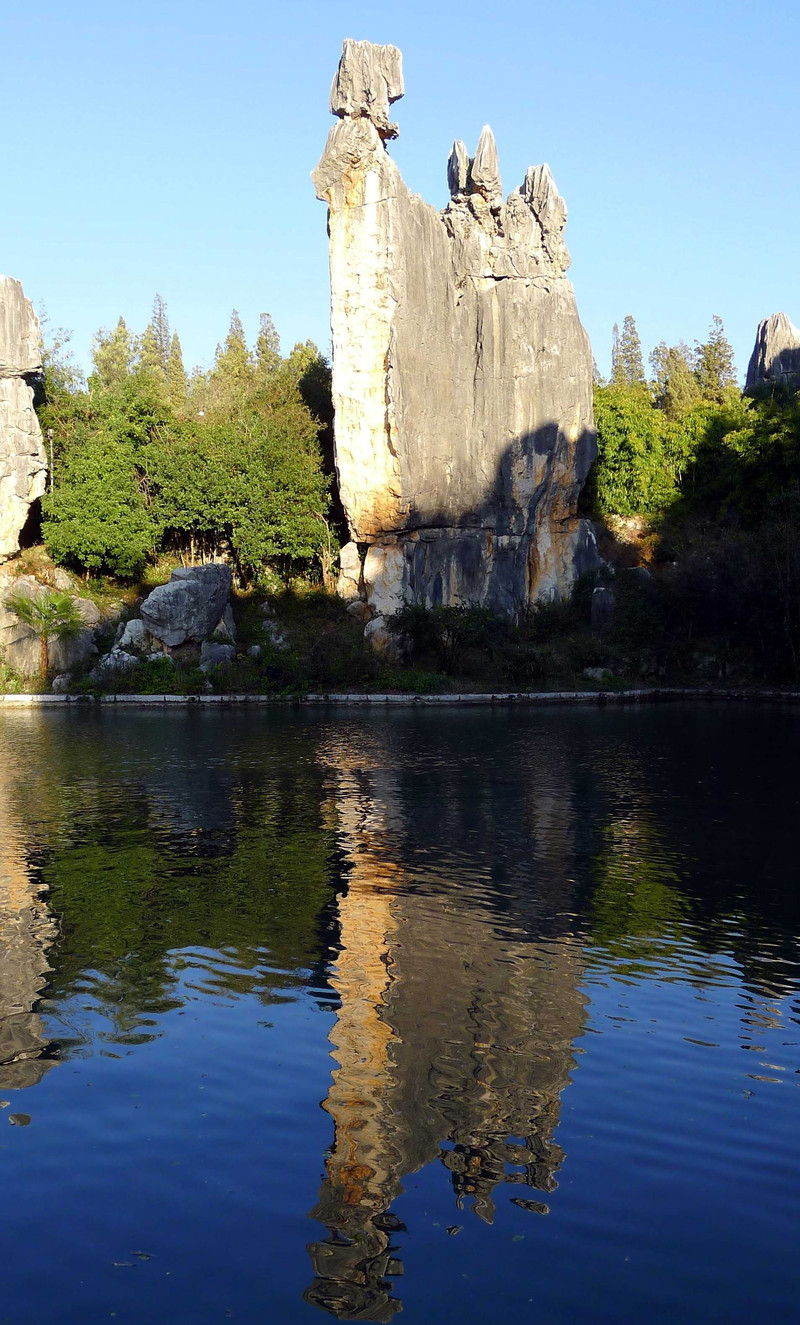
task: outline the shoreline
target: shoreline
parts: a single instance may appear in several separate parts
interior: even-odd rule
[[[406,693],[313,693],[302,695],[218,694],[186,695],[164,694],[111,694],[95,696],[44,693],[0,694],[0,708],[30,707],[115,705],[157,707],[167,704],[187,706],[288,706],[293,707],[322,706],[406,706],[419,707],[449,705],[497,707],[514,705],[585,704],[597,706],[653,703],[677,700],[696,700],[738,702],[752,701],[790,704],[800,702],[800,692],[760,688],[755,690],[732,688],[656,687],[615,691],[487,692],[428,694]]]

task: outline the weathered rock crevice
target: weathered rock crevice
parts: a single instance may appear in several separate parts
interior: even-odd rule
[[[47,461],[43,439],[34,407],[34,388],[42,373],[41,340],[39,325],[31,304],[25,297],[20,282],[0,275],[0,563],[19,551],[19,536],[25,525],[32,505],[45,493]]]
[[[567,212],[547,166],[530,168],[521,186],[503,201],[496,146],[490,128],[483,129],[474,157],[457,141],[446,164],[451,200],[441,213],[408,190],[385,144],[397,134],[387,112],[403,91],[401,60],[397,48],[347,41],[334,83],[330,109],[338,117],[313,178],[318,194],[329,206],[336,467],[352,541],[343,551],[340,589],[347,597],[365,596],[375,612],[387,614],[407,603],[477,603],[515,615],[533,598],[566,596],[577,574],[596,560],[592,531],[576,514],[578,496],[595,454],[591,349],[576,310],[563,237]]]

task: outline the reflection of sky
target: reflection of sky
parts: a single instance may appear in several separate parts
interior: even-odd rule
[[[697,820],[697,787],[683,790],[688,747],[676,744],[674,774],[653,759],[654,733],[669,752],[662,718],[610,719],[607,744],[626,756],[593,763],[602,735],[597,719],[537,722],[474,722],[462,761],[463,725],[365,722],[267,725],[210,723],[192,753],[230,763],[226,805],[201,858],[192,838],[191,783],[181,782],[178,815],[126,817],[167,794],[126,745],[122,778],[112,742],[64,772],[68,810],[37,800],[21,882],[25,906],[52,833],[73,832],[87,804],[113,858],[115,843],[138,833],[168,853],[158,893],[142,892],[143,936],[192,903],[194,941],[151,950],[152,974],[132,952],[99,970],[69,924],[34,948],[36,1022],[62,1059],[33,1089],[3,1089],[0,1119],[0,1240],[6,1300],[24,1325],[67,1319],[167,1319],[180,1325],[224,1318],[312,1321],[361,1292],[366,1319],[389,1319],[401,1300],[405,1319],[471,1322],[533,1318],[556,1322],[685,1319],[688,1300],[697,1322],[790,1319],[800,1284],[790,1236],[800,1225],[800,1149],[796,1125],[800,1056],[791,897],[782,912],[768,867],[761,886],[774,908],[761,914],[746,898],[753,854],[735,836],[770,833],[771,850],[789,860],[794,849],[778,788],[757,783],[781,755],[777,724],[741,771],[751,818],[715,834],[712,815]],[[253,895],[316,887],[309,856],[296,874],[274,872],[286,858],[268,851],[251,874],[235,874],[215,930],[238,938],[211,943],[201,932],[223,866],[253,826],[291,842],[291,824],[310,815],[303,781],[322,766],[316,812],[337,834],[327,893],[306,937],[281,947],[278,911],[247,907]],[[104,868],[96,880],[116,898],[133,882]],[[172,779],[191,763],[171,745]],[[5,1117],[29,1112],[31,1127],[8,1128]],[[135,773],[138,799],[121,795]],[[58,983],[65,952],[71,978]]]

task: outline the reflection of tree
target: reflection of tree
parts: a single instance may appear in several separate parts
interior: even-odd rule
[[[252,993],[268,1002],[287,996],[320,960],[320,915],[332,895],[330,879],[333,836],[323,821],[321,780],[312,745],[303,736],[288,748],[270,745],[269,758],[219,758],[219,726],[195,723],[178,714],[170,734],[150,714],[126,715],[123,721],[35,713],[5,717],[0,738],[11,739],[17,758],[0,762],[5,770],[2,801],[17,833],[4,832],[2,843],[11,869],[33,860],[32,875],[46,888],[50,907],[58,919],[59,939],[48,981],[51,997],[60,1004],[80,990],[81,1006],[103,1014],[111,1029],[94,1037],[132,1046],[154,1037],[153,1017],[179,1005],[186,997],[179,986],[192,983],[229,997]],[[67,1033],[81,1041],[87,1036],[77,1024]],[[224,952],[218,961],[208,950]]]
[[[593,885],[588,918],[592,939],[621,960],[627,973],[634,973],[637,964],[656,953],[664,960],[681,940],[686,909],[675,864],[665,846],[658,824],[648,813],[609,817],[600,829],[598,847],[593,863]],[[672,942],[663,942],[666,934],[672,935]]]
[[[570,1045],[583,1026],[579,954],[570,942],[528,936],[521,922],[493,908],[491,879],[469,880],[441,840],[443,824],[459,825],[461,789],[446,777],[426,801],[431,834],[413,817],[420,804],[366,736],[349,744],[339,739],[321,752],[335,782],[341,847],[349,868],[347,894],[340,901],[341,950],[332,982],[342,1002],[330,1037],[337,1065],[324,1106],[334,1119],[334,1141],[314,1217],[328,1227],[328,1238],[309,1247],[315,1276],[306,1298],[342,1318],[387,1321],[399,1307],[388,1279],[403,1270],[391,1237],[402,1228],[391,1208],[405,1176],[436,1160],[447,1169],[457,1203],[491,1224],[499,1187],[515,1185],[517,1205],[542,1212],[546,1204],[523,1196],[519,1186],[552,1192],[563,1154],[552,1138],[559,1117],[559,1098],[574,1062]],[[562,855],[556,882],[560,903],[569,833],[563,796],[558,828],[547,834],[552,796],[540,810],[528,804],[530,819],[519,839],[520,859],[506,858],[506,867],[529,871],[528,853],[538,825],[548,852]],[[462,791],[474,801],[474,784],[467,779]]]
[[[55,936],[55,928],[42,895],[28,868],[23,833],[13,789],[13,776],[7,763],[0,759],[0,1089],[19,1089],[37,1084],[52,1063],[52,1059],[43,1056],[48,1044],[39,1015],[34,1010],[50,969],[46,955]]]

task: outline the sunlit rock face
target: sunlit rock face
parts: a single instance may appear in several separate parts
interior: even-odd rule
[[[332,91],[331,110],[338,118],[313,177],[318,196],[329,204],[336,462],[341,494],[355,548],[345,548],[342,592],[362,596],[384,615],[410,601],[431,605],[471,602],[514,614],[535,598],[565,596],[579,571],[592,565],[596,555],[590,526],[576,517],[576,502],[596,450],[592,408],[592,353],[577,313],[563,238],[567,212],[547,165],[529,169],[521,186],[503,199],[492,130],[484,128],[474,158],[460,141],[454,144],[446,170],[452,199],[442,213],[408,190],[385,145],[398,131],[389,120],[389,105],[403,94],[401,55],[396,49],[347,40]]]
[[[19,549],[19,536],[26,522],[32,503],[45,492],[47,460],[42,435],[34,408],[32,382],[42,369],[39,325],[31,304],[25,297],[20,282],[0,275],[0,561],[12,555]]]
[[[800,332],[785,313],[777,313],[763,320],[758,327],[755,344],[748,367],[745,390],[750,390],[770,382],[781,382],[791,385],[800,385]]]

